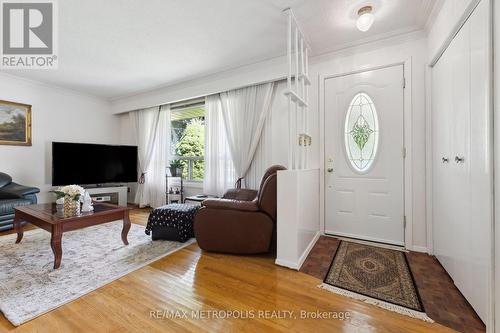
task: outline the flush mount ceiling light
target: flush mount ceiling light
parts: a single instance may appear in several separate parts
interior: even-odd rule
[[[374,16],[372,13],[372,6],[366,6],[359,9],[358,14],[359,16],[356,23],[357,28],[361,31],[364,32],[368,31],[372,25],[374,21]]]

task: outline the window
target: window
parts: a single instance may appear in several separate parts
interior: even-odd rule
[[[173,105],[171,109],[171,152],[172,160],[178,160],[182,166],[182,175],[185,180],[197,182],[202,181],[204,177],[204,172],[205,114],[204,100],[199,101],[192,101],[181,104]]]
[[[366,173],[372,166],[376,156],[378,148],[379,135],[378,118],[377,112],[374,104],[370,96],[365,93],[359,93],[354,96],[346,113],[345,126],[345,148],[347,156],[353,169],[360,173]]]

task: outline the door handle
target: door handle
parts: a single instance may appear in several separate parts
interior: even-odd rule
[[[333,168],[327,168],[327,172],[332,173],[333,172]]]
[[[446,157],[442,157],[442,163],[449,163],[449,158]]]
[[[462,156],[463,157],[455,156],[455,162],[458,163],[464,163],[465,158]]]

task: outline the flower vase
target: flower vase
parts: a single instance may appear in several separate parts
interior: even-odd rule
[[[80,202],[79,200],[75,200],[70,196],[65,196],[64,201],[64,207],[63,214],[65,218],[70,217],[79,216],[80,214]]]

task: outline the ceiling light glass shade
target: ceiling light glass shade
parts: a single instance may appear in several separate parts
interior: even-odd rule
[[[365,32],[369,30],[372,25],[374,21],[374,16],[373,14],[368,12],[369,13],[363,13],[362,16],[361,14],[357,20],[356,25],[359,30],[363,32]]]

